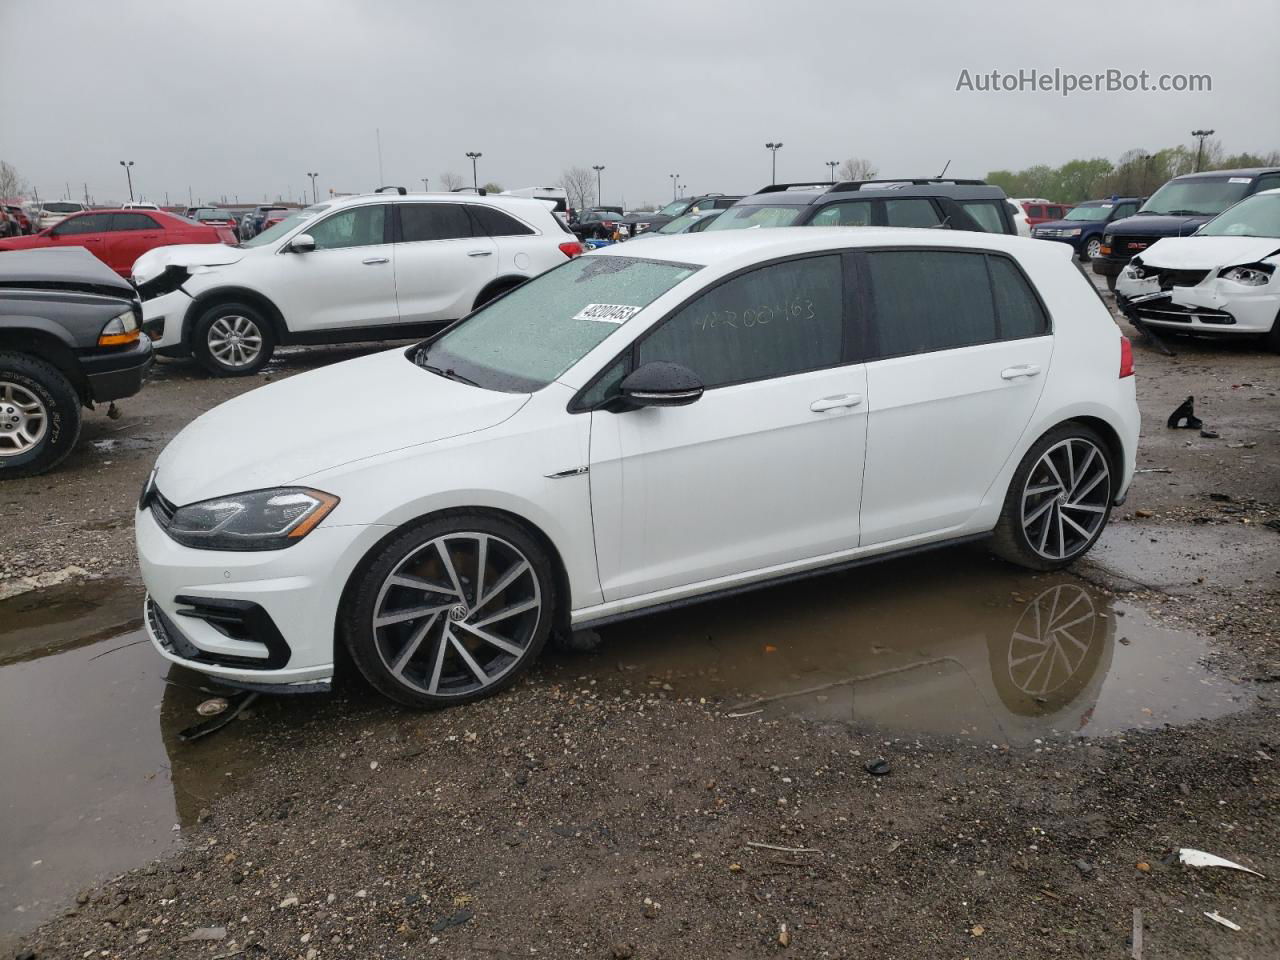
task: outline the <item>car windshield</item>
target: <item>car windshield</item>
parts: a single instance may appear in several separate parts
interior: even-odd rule
[[[712,223],[706,228],[706,232],[721,230],[782,227],[793,224],[800,216],[805,207],[796,205],[742,205],[732,207],[725,211]]]
[[[43,204],[43,208],[46,212],[55,213],[69,213],[78,212],[83,209],[82,205],[78,203],[64,202],[47,202]]]
[[[1280,238],[1280,193],[1267,193],[1251,197],[1235,205],[1203,226],[1198,232],[1198,236],[1242,236],[1272,238]]]
[[[688,207],[689,200],[677,200],[666,205],[658,211],[657,216],[675,217],[679,215]]]
[[[691,212],[680,216],[664,225],[655,232],[665,234],[677,234],[682,232],[687,229],[694,223],[703,218],[706,214],[700,212],[696,213]]]
[[[1077,206],[1067,213],[1065,219],[1072,221],[1100,221],[1105,220],[1113,208],[1112,204],[1103,205]]]
[[[329,209],[330,204],[318,204],[303,209],[288,216],[280,222],[265,230],[253,238],[242,243],[242,247],[252,247],[268,245],[283,237],[297,226],[312,219],[325,210]],[[266,212],[265,218],[269,219],[281,211]]]
[[[1247,177],[1224,177],[1208,179],[1173,180],[1167,183],[1148,199],[1139,212],[1144,214],[1167,215],[1216,215],[1244,197],[1248,190],[1251,180]]]
[[[588,256],[576,258],[525,283],[481,309],[415,353],[415,362],[434,373],[489,389],[507,392],[533,392],[552,382],[640,310],[700,269],[693,265],[617,256]]]

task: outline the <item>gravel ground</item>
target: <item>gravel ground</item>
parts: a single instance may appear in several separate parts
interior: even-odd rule
[[[1078,571],[1161,619],[1215,637],[1215,660],[1258,698],[1255,708],[1230,718],[1141,734],[1025,746],[880,736],[787,713],[730,717],[723,703],[583,666],[582,655],[557,655],[505,695],[457,710],[422,715],[396,711],[356,688],[295,723],[260,724],[262,766],[201,816],[180,853],[87,890],[18,948],[21,957],[555,957],[928,957],[1129,956],[1137,909],[1145,957],[1272,957],[1280,955],[1280,898],[1274,881],[1231,870],[1180,867],[1170,853],[1185,845],[1228,857],[1274,878],[1280,869],[1277,586],[1280,582],[1280,359],[1249,346],[1174,342],[1175,358],[1138,343],[1139,392],[1146,424],[1139,462],[1141,473],[1105,547]],[[250,384],[204,380],[186,367],[167,365],[117,422],[91,416],[80,452],[56,475],[5,484],[0,590],[25,590],[30,578],[132,570],[131,503],[162,443],[195,414]],[[1169,411],[1189,394],[1214,438],[1163,426]],[[276,378],[356,351],[295,353],[269,369]],[[1235,932],[1205,917],[1215,911],[1243,928]],[[881,758],[889,773],[867,772]]]

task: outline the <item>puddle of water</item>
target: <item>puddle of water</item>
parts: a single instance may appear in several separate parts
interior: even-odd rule
[[[1071,574],[1028,575],[964,547],[786,585],[604,629],[604,650],[637,672],[637,685],[669,682],[679,695],[722,698],[732,713],[758,709],[794,711],[896,736],[926,734],[965,737],[1002,744],[1026,744],[1043,737],[1096,736],[1220,716],[1243,708],[1249,695],[1205,668],[1206,639],[1160,626],[1140,609],[1117,601]]]
[[[217,794],[254,767],[255,752],[248,733],[254,725],[236,723],[218,735],[190,744],[179,743],[177,733],[199,720],[194,707],[209,695],[199,690],[202,678],[169,665],[154,652],[138,627],[141,595],[136,585],[115,579],[38,590],[0,603],[0,805],[0,943],[66,906],[79,888],[163,854],[179,839],[174,824],[190,825]],[[269,702],[264,709],[272,718],[284,708]]]

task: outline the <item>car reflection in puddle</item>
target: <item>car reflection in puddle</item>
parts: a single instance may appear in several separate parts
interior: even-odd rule
[[[976,738],[1004,744],[1025,744],[1041,738],[1102,735],[1222,715],[1243,708],[1248,694],[1205,667],[1206,640],[1158,625],[1146,613],[1067,573],[1028,575],[986,557],[979,549],[958,548],[768,589],[603,629],[604,653],[660,683],[670,683],[679,695],[719,697],[730,712],[787,710],[897,736],[930,734]]]

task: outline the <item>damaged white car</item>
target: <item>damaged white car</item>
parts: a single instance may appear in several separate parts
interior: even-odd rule
[[[1117,279],[1116,292],[1121,309],[1132,321],[1166,330],[1201,333],[1265,336],[1269,347],[1280,352],[1280,225],[1280,190],[1269,190],[1243,200],[1204,225],[1194,236],[1162,239],[1133,259]]]

